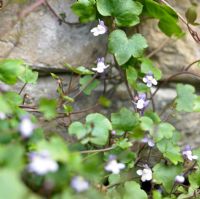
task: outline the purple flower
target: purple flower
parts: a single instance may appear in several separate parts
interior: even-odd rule
[[[175,178],[175,182],[179,183],[183,183],[185,180],[185,179],[183,175],[177,175]]]
[[[71,187],[77,192],[81,192],[85,191],[89,188],[89,184],[88,181],[87,181],[81,176],[77,176],[73,178],[71,182]]]
[[[137,97],[137,102],[133,103],[136,105],[137,109],[142,110],[148,106],[149,102],[150,101],[146,100],[146,94],[142,93],[138,95],[140,96]]]
[[[28,116],[24,116],[23,118],[22,116],[19,126],[19,131],[22,136],[22,137],[27,138],[31,136],[35,128],[35,126],[32,122]]]
[[[191,147],[188,145],[187,145],[182,152],[182,155],[186,158],[191,161],[193,160],[197,160],[198,158],[198,156],[197,155],[193,155],[192,152]]]
[[[114,174],[118,174],[121,172],[119,171],[125,168],[125,164],[121,163],[118,163],[116,159],[116,156],[112,155],[109,157],[109,160],[106,166],[105,165],[105,170],[109,172],[112,172]]]
[[[99,73],[103,73],[105,69],[109,67],[109,65],[105,65],[105,61],[103,56],[102,58],[98,58],[97,61],[97,67],[96,68],[92,68],[93,71],[97,71]]]
[[[144,143],[147,143],[149,147],[154,147],[155,145],[154,141],[150,138],[146,137],[142,139],[143,144]]]
[[[92,32],[94,36],[99,36],[97,35],[105,34],[107,31],[107,27],[105,26],[103,21],[99,20],[99,25],[98,23],[97,27],[92,28],[91,31]]]
[[[29,154],[30,164],[29,162],[28,169],[29,171],[37,174],[38,175],[44,175],[48,173],[49,172],[56,172],[58,170],[58,166],[57,162],[53,160],[50,156],[49,152],[45,150],[44,151],[38,152],[33,152]]]
[[[146,75],[143,79],[143,82],[146,83],[147,87],[152,87],[152,85],[157,85],[157,83],[156,79],[155,79],[153,74],[151,73],[153,72],[150,72],[147,74]]]

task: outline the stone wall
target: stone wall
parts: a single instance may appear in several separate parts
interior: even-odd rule
[[[56,97],[56,82],[48,76],[49,72],[66,72],[66,68],[62,64],[67,63],[77,66],[80,65],[90,66],[95,63],[97,57],[105,56],[107,36],[94,37],[90,32],[91,28],[96,25],[96,22],[87,24],[77,24],[78,20],[76,16],[70,11],[70,5],[76,0],[49,0],[48,2],[58,14],[65,11],[69,24],[64,24],[60,25],[54,15],[50,12],[48,8],[41,6],[27,16],[22,21],[17,21],[17,14],[34,1],[29,1],[25,4],[10,4],[5,0],[3,9],[0,12],[0,58],[10,57],[11,58],[22,58],[35,69],[46,74],[47,76],[41,76],[37,85],[28,85],[23,92],[24,95],[26,93],[30,95],[29,103],[36,103],[39,97],[45,96],[48,97]],[[182,24],[183,28],[186,32],[185,36],[179,40],[167,38],[164,34],[160,32],[155,21],[147,20],[140,28],[141,31],[148,40],[149,46],[147,53],[152,53],[158,48],[163,45],[163,47],[156,53],[152,57],[158,67],[162,69],[165,78],[192,62],[200,58],[200,45],[196,43],[188,32],[186,27]],[[200,139],[193,139],[200,135],[199,124],[200,126],[200,114],[181,114],[177,115],[172,115],[173,122],[177,127],[189,140],[190,144],[197,145],[200,143]],[[159,91],[156,98],[156,105],[159,110],[176,95],[175,90],[173,86],[168,85],[168,88],[164,88]],[[128,96],[122,84],[113,97],[117,102],[115,106],[120,107],[127,104]],[[95,92],[93,96],[85,99],[81,97],[75,107],[78,110],[87,104],[88,107],[93,105],[95,100],[99,94],[100,89]],[[190,0],[178,0],[172,2],[178,11],[183,15],[190,4]],[[198,86],[199,80],[190,77],[184,77],[177,79],[185,82],[195,82]],[[70,75],[66,73],[63,77],[67,83]],[[191,69],[200,74],[200,69],[194,67]],[[14,89],[19,91],[22,85],[19,84]],[[67,121],[59,121],[55,125],[60,126],[60,122],[63,124]],[[200,28],[196,27],[195,29],[200,33]],[[62,128],[61,132],[66,130]]]

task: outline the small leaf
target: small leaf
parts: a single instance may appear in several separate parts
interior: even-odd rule
[[[176,13],[170,8],[169,7],[158,3],[152,0],[145,0],[145,7],[147,12],[149,16],[159,19],[159,23],[158,25],[161,31],[166,34],[166,35],[171,37],[173,35],[179,37],[183,35],[183,33],[180,27],[177,22],[178,22],[178,17]]]
[[[19,79],[25,83],[30,83],[35,84],[37,82],[38,76],[38,72],[36,72],[32,71],[27,65],[24,67],[24,69],[23,73],[20,74]]]
[[[158,130],[156,136],[156,142],[157,142],[163,139],[163,138],[167,138],[168,139],[172,138],[173,134],[173,133],[175,129],[171,124],[167,123],[162,123],[158,125]]]
[[[57,101],[53,99],[42,98],[41,100],[40,98],[39,105],[39,110],[43,113],[45,118],[48,120],[55,118],[57,114],[56,110],[57,106]]]
[[[189,178],[190,186],[195,189],[199,187],[200,185],[200,171],[198,170],[194,172],[189,175]]]
[[[151,118],[147,117],[143,116],[145,117],[142,117],[140,118],[141,124],[140,124],[142,129],[146,131],[152,132],[153,128],[153,122]]]
[[[74,13],[78,16],[79,16],[79,21],[82,23],[91,22],[89,21],[94,21],[96,18],[96,14],[95,1],[93,0],[78,0],[78,1],[73,4],[72,4],[71,8]]]
[[[90,75],[95,73],[90,70],[84,67],[85,66],[74,67],[68,64],[63,65],[66,67],[71,71],[76,74],[81,75]]]
[[[100,83],[98,80],[93,80],[93,78],[89,75],[82,77],[79,82],[81,86],[81,90],[83,90],[83,91],[86,95],[90,95],[91,93]]]
[[[137,77],[137,73],[136,69],[130,66],[126,69],[126,74],[128,82],[132,87],[134,87],[136,83]]]
[[[7,169],[1,169],[0,174],[0,180],[1,184],[0,189],[0,198],[5,199],[15,199],[26,198],[28,191],[20,179],[20,175],[13,170]]]
[[[114,184],[112,185],[119,183],[120,181],[120,175],[118,174],[111,174],[111,176],[110,174],[108,178],[109,184],[110,185],[111,185]]]
[[[0,80],[6,83],[7,84],[15,84],[17,81],[19,76],[23,73],[24,69],[24,62],[22,60],[10,59],[6,59],[4,60],[0,60]]]
[[[199,96],[195,99],[194,104],[193,111],[196,112],[200,112],[200,96]]]
[[[164,157],[168,158],[173,164],[177,165],[179,161],[180,162],[183,162],[182,156],[180,152],[180,147],[179,147],[173,143],[171,139],[162,139],[162,140],[156,143],[157,148],[162,152]]]
[[[112,103],[113,102],[104,96],[101,96],[98,101],[99,103],[100,104],[104,107],[108,108],[109,107],[110,107]]]
[[[189,23],[193,25],[195,25],[195,22],[197,18],[197,6],[192,5],[192,6],[188,8],[185,14],[188,24]]]
[[[144,37],[140,34],[134,34],[129,40],[127,37],[125,32],[121,30],[114,30],[109,36],[109,40],[108,47],[110,52],[115,56],[117,61],[119,65],[122,65],[126,63],[132,56],[136,58],[142,57],[144,49],[148,46],[146,41]]]
[[[127,138],[122,140],[117,141],[116,145],[118,146],[122,149],[126,149],[131,147],[132,145],[133,144],[129,141],[128,140]]]
[[[139,121],[138,120],[138,116],[133,112],[125,108],[122,108],[119,112],[115,113],[113,113],[111,114],[111,118],[112,124],[114,129],[117,130],[123,131],[125,132],[130,131],[137,125]]]
[[[152,72],[156,80],[157,80],[161,79],[162,75],[162,73],[160,69],[156,68],[151,60],[146,58],[142,58],[141,61],[142,61],[141,68],[141,72],[146,74],[150,72]]]
[[[177,97],[176,101],[177,105],[176,106],[176,110],[180,111],[191,112],[193,111],[194,99],[195,101],[196,95],[194,94],[195,90],[194,87],[190,85],[177,84],[176,88],[177,90]]]
[[[66,162],[69,160],[69,154],[68,149],[66,144],[61,138],[57,137],[52,137],[49,141],[43,140],[37,142],[36,147],[37,151],[41,152],[39,151],[47,150],[50,154],[52,158],[53,159],[57,161]]]
[[[74,122],[69,126],[68,130],[70,135],[74,135],[79,139],[81,139],[85,137],[88,133],[86,129],[85,128],[82,123],[78,122]]]
[[[182,168],[178,165],[176,166],[172,165],[168,166],[162,163],[158,163],[160,164],[156,164],[153,169],[153,177],[154,181],[158,184],[162,184],[167,192],[169,193],[171,190],[174,184],[175,178],[176,176],[181,174],[182,172]]]
[[[89,114],[86,118],[86,127],[87,129],[91,128],[91,134],[90,141],[95,144],[100,145],[105,145],[107,143],[109,135],[109,131],[112,130],[112,126],[110,122],[106,117],[101,114],[97,113],[93,113],[95,114]]]
[[[125,188],[125,192],[123,198],[124,199],[148,199],[146,192],[140,188],[140,185],[134,181],[128,181],[130,182],[126,182],[124,186]]]
[[[143,7],[141,3],[137,1],[127,0],[126,1],[120,0],[97,0],[97,8],[100,14],[104,16],[111,16],[115,17],[115,21],[118,26],[133,26],[139,23],[140,21],[138,16],[140,15],[142,11],[142,7]]]

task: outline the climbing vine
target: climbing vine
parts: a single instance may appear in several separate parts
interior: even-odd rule
[[[98,198],[149,199],[173,199],[199,198],[200,174],[200,148],[193,149],[189,146],[180,146],[181,133],[162,115],[168,115],[169,108],[175,112],[200,112],[200,97],[195,92],[193,85],[178,83],[176,85],[177,96],[158,113],[154,101],[160,88],[176,77],[183,75],[190,75],[200,79],[199,75],[189,70],[194,65],[199,65],[200,61],[195,61],[181,70],[162,81],[163,76],[162,72],[151,59],[153,53],[147,54],[148,42],[139,31],[140,24],[145,20],[156,20],[158,27],[162,33],[169,37],[180,39],[186,34],[191,34],[195,42],[200,43],[199,34],[193,30],[193,26],[200,25],[196,22],[197,16],[195,10],[197,5],[193,4],[187,11],[185,17],[180,15],[166,0],[78,0],[72,4],[71,9],[79,18],[80,23],[94,23],[94,27],[87,31],[95,37],[105,37],[107,41],[106,57],[96,57],[96,63],[91,66],[72,66],[68,62],[64,66],[72,75],[66,86],[62,77],[55,73],[51,73],[52,78],[57,82],[57,99],[41,98],[37,104],[31,105],[27,103],[28,95],[22,95],[24,88],[29,84],[37,84],[38,72],[34,71],[23,60],[13,59],[0,59],[0,160],[0,181],[3,182],[0,187],[0,198],[18,199],[27,198],[50,198],[55,199]],[[21,20],[40,5],[46,6],[53,15],[60,25],[69,24],[64,13],[56,13],[47,0],[38,0],[20,13],[18,18]],[[112,97],[121,82],[125,85],[129,101],[125,106],[113,111],[112,106],[118,99]],[[66,133],[61,135],[57,132],[50,133],[41,125],[41,121],[51,122],[62,118],[65,122]],[[88,99],[98,87],[100,93],[92,107],[85,105],[84,109],[76,109],[79,97]],[[19,92],[14,92],[10,86],[20,82],[24,83]],[[180,23],[186,26],[188,32],[183,32]],[[75,122],[74,115],[82,115],[79,120]]]

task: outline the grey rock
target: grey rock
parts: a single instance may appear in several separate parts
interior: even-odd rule
[[[16,24],[13,29],[3,36],[0,41],[0,49],[5,49],[0,52],[0,57],[3,57],[8,54],[8,57],[25,59],[24,60],[38,70],[62,69],[65,62],[76,66],[81,65],[85,65],[87,66],[93,64],[97,58],[102,56],[105,54],[106,36],[94,37],[90,31],[92,27],[96,26],[97,22],[87,24],[69,25],[63,24],[59,25],[57,18],[46,8],[44,6],[40,6],[39,8],[29,14],[23,21]],[[77,22],[77,18],[75,16],[70,10],[70,5],[75,1],[68,1],[61,0],[57,1],[49,1],[49,2],[58,14],[62,12],[66,12],[68,22]],[[9,31],[9,27],[5,26],[6,20],[12,20],[11,10],[15,10],[16,12],[20,10],[21,6],[9,5],[1,13],[0,18],[3,18],[0,23],[0,36],[7,28]],[[8,15],[9,11],[11,15]]]

